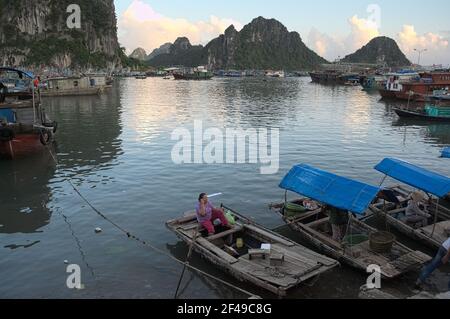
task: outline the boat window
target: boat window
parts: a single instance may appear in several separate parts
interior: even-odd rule
[[[73,87],[78,87],[79,84],[78,81],[74,81],[73,85],[75,86]]]

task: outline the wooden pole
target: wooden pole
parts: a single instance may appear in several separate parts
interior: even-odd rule
[[[185,272],[192,254],[194,244],[195,244],[198,234],[200,227],[200,225],[198,225],[194,234],[193,239],[189,247],[189,249],[185,263],[179,280],[175,294],[174,299],[177,299],[178,297],[179,288],[180,288]]]

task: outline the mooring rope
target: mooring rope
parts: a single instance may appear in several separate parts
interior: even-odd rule
[[[89,201],[78,189],[72,182],[70,178],[63,171],[63,179],[68,182],[79,197],[97,214],[121,232],[125,234],[128,238],[134,240],[139,243],[171,259],[187,268],[212,279],[224,285],[232,288],[250,297],[259,299],[260,297],[252,293],[234,285],[217,277],[207,273],[197,268],[192,266],[188,263],[182,261],[163,250],[153,245],[149,242],[141,239],[125,229],[109,218],[95,207]],[[51,156],[54,161],[56,166],[59,165],[58,161],[50,149],[51,148],[47,148]]]

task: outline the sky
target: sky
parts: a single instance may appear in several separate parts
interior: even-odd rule
[[[149,53],[154,49],[167,42],[174,42],[178,36],[187,36],[193,44],[206,44],[212,39],[222,34],[227,27],[232,24],[239,30],[253,19],[259,16],[276,19],[282,23],[291,31],[297,31],[308,46],[326,59],[333,61],[355,51],[377,36],[387,36],[396,40],[402,50],[412,62],[417,63],[419,58],[419,51],[427,50],[420,54],[421,64],[426,65],[439,64],[450,65],[450,59],[450,0],[406,1],[380,0],[316,0],[312,1],[292,0],[262,1],[257,0],[115,0],[118,23],[119,42],[131,53],[135,48],[142,47]]]

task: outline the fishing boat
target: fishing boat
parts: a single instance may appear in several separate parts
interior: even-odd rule
[[[52,144],[57,128],[57,123],[49,120],[41,103],[41,99],[38,90],[33,82],[33,77],[27,73],[17,69],[7,68],[0,68],[0,157],[11,159],[29,155],[43,150],[48,145]]]
[[[386,75],[387,79],[386,80],[385,87],[379,90],[380,95],[385,99],[396,99],[396,94],[404,90],[403,86],[404,84],[414,80],[419,80],[420,76],[418,72],[410,70],[402,70],[394,73],[390,73]]]
[[[398,108],[394,109],[398,116],[402,118],[413,118],[430,121],[441,122],[450,122],[450,101],[445,97],[434,95],[430,97],[423,108],[412,110],[409,109],[409,105],[406,109]]]
[[[185,69],[178,71],[174,72],[173,75],[175,80],[209,80],[213,78],[213,73],[208,71],[205,67],[198,66],[197,68]]]
[[[286,296],[289,290],[339,265],[337,261],[316,253],[290,240],[251,221],[229,208],[222,206],[228,214],[232,214],[235,224],[231,229],[219,226],[215,227],[217,234],[207,237],[207,233],[199,225],[194,212],[184,217],[168,221],[165,225],[188,245],[192,245],[193,249],[204,258],[241,281],[246,281],[282,297]]]
[[[360,83],[364,90],[368,91],[377,90],[382,90],[386,87],[387,77],[388,76],[382,75],[366,75],[360,77]]]
[[[401,185],[389,187],[385,190],[390,192],[389,196],[383,196],[369,207],[372,211],[386,219],[387,223],[406,235],[431,247],[439,249],[444,241],[449,237],[450,225],[450,210],[439,204],[439,200],[450,194],[450,178],[438,174],[398,159],[394,159],[386,158],[374,168],[378,171],[417,190],[424,191],[427,195],[427,199],[423,198],[423,210],[431,216],[430,223],[426,226],[415,220],[408,219],[405,215],[406,209],[408,202],[411,198],[413,191]]]
[[[312,82],[324,84],[336,84],[345,85],[351,83],[355,83],[360,81],[359,74],[355,73],[346,73],[341,71],[335,70],[324,70],[326,71],[312,72],[309,73],[312,80]]]
[[[381,274],[384,278],[392,279],[420,266],[429,261],[431,257],[419,251],[414,251],[397,241],[392,234],[385,232],[380,232],[364,223],[355,216],[364,215],[371,203],[376,197],[380,190],[379,188],[330,173],[305,164],[301,164],[293,167],[280,184],[280,188],[286,190],[286,199],[284,203],[288,203],[287,196],[288,191],[295,192],[303,197],[294,202],[299,206],[306,200],[310,203],[315,202],[318,208],[313,207],[296,215],[286,213],[285,204],[275,210],[281,215],[282,219],[307,242],[311,244],[323,253],[348,265],[365,272],[371,264],[379,265],[381,269]],[[341,242],[334,240],[332,234],[332,228],[329,214],[322,208],[326,205],[350,212],[346,235]]]
[[[432,72],[426,72],[420,74],[420,78],[414,79],[408,82],[404,83],[401,90],[395,93],[396,99],[403,100],[407,100],[420,102],[424,102],[426,99],[426,97],[432,95],[434,90],[443,90],[448,89],[450,85],[450,72],[440,71],[434,71]]]
[[[446,147],[448,148],[444,148],[444,150],[442,152],[442,157],[445,158],[450,158],[450,147]]]

